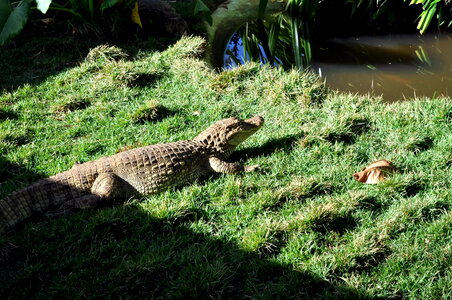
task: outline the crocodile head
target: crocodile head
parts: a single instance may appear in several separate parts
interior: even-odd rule
[[[249,119],[243,120],[235,118],[229,118],[218,121],[194,138],[194,141],[200,142],[216,155],[220,155],[226,158],[232,153],[237,146],[262,127],[264,120],[261,116],[256,116]]]

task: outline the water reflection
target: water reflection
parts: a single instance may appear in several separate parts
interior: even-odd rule
[[[332,89],[363,94],[382,95],[384,100],[390,102],[424,96],[432,97],[437,96],[452,96],[452,33],[444,33],[437,35],[427,35],[419,36],[414,34],[381,36],[373,36],[344,39],[334,39],[313,45],[313,60],[311,66],[312,70],[320,75]],[[233,68],[249,59],[248,55],[244,53],[242,41],[238,34],[234,34],[229,43],[224,56],[224,68]],[[265,63],[265,52],[260,52],[264,57],[260,59],[261,63]],[[278,59],[274,64],[283,65]]]
[[[230,69],[238,67],[238,65],[242,64],[249,59],[244,57],[247,55],[244,53],[243,46],[243,42],[239,34],[237,32],[232,35],[232,36],[227,45],[226,50],[224,54],[223,65],[226,69]]]
[[[352,39],[334,39],[313,47],[314,51],[314,59],[312,63],[312,69],[325,79],[327,83],[331,88],[343,91],[356,92],[362,94],[371,93],[375,95],[382,95],[386,101],[394,101],[408,99],[421,96],[452,96],[452,34],[448,34],[419,36],[415,35],[396,35],[376,37],[363,37]]]
[[[240,34],[236,32],[233,34],[226,47],[223,58],[223,67],[226,69],[232,69],[237,67],[245,62],[253,60],[249,54],[245,50],[244,44]],[[258,43],[257,47],[259,49],[257,58],[262,65],[270,62],[266,55],[266,54],[261,43]],[[284,63],[277,57],[273,57],[272,66],[284,66]]]

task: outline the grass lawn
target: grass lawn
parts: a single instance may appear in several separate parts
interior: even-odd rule
[[[267,120],[264,127],[243,144],[233,156],[233,160],[262,166],[258,172],[235,175],[214,175],[191,185],[105,209],[91,210],[60,218],[37,218],[24,224],[0,239],[3,252],[0,271],[0,293],[5,299],[63,297],[67,298],[106,297],[180,299],[194,298],[253,299],[452,299],[452,263],[452,99],[424,99],[387,105],[375,98],[330,92],[313,74],[249,65],[216,74],[200,57],[205,46],[201,38],[185,38],[163,51],[136,51],[127,56],[119,47],[99,47],[91,50],[85,60],[32,80],[8,78],[8,84],[14,87],[0,91],[0,198],[38,179],[69,169],[75,162],[84,162],[134,147],[191,138],[217,120],[232,116],[246,118],[259,114]],[[393,161],[398,171],[387,180],[377,185],[365,185],[354,180],[352,174],[379,158]]]

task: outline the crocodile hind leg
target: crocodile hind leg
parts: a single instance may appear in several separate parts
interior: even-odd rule
[[[222,160],[216,157],[210,157],[209,160],[209,164],[211,169],[216,172],[220,173],[233,174],[239,172],[243,172],[241,171],[248,172],[253,171],[259,167],[259,165],[245,166],[235,163],[230,163]]]
[[[124,193],[124,181],[116,175],[111,173],[102,173],[95,180],[91,189],[91,194],[69,200],[62,204],[59,209],[47,212],[46,216],[59,216],[71,214],[79,210],[98,207],[105,205],[112,202],[114,198],[121,197]]]

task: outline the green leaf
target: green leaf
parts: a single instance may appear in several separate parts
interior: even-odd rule
[[[212,14],[211,13],[210,9],[206,6],[202,0],[197,0],[195,6],[194,11],[194,15],[197,15],[198,13],[202,14],[203,17],[206,22],[211,26],[213,22]]]
[[[70,6],[73,10],[77,10],[80,6],[81,5],[80,1],[76,0],[70,0],[71,5]]]
[[[430,66],[432,66],[431,61],[429,58],[428,54],[425,51],[421,45],[419,45],[419,47],[415,52],[416,55],[421,62]]]
[[[309,41],[310,40],[304,39],[303,42],[303,48],[305,55],[304,59],[304,63],[308,66],[312,59],[312,54],[311,45]]]
[[[295,64],[296,68],[303,69],[302,53],[301,49],[302,49],[300,42],[299,33],[299,23],[298,19],[294,18],[292,18],[290,24],[290,31],[292,39],[292,44],[294,56]]]
[[[269,47],[272,54],[276,53],[275,52],[276,46],[279,39],[280,25],[281,21],[277,22],[273,22],[275,23],[271,24],[269,32]]]
[[[50,4],[51,4],[52,0],[36,0],[37,5],[37,9],[43,13],[44,14],[46,13],[49,8]]]
[[[91,18],[91,20],[93,20],[95,12],[94,1],[95,0],[89,0],[88,4],[90,16]]]
[[[30,0],[22,0],[13,10],[10,5],[8,0],[0,0],[0,45],[4,44],[10,39],[17,35],[23,28],[26,23],[28,18],[28,14],[30,6]]]
[[[213,19],[211,14],[206,14],[204,17],[205,20],[211,27],[213,23]]]
[[[0,28],[4,28],[3,27],[12,11],[12,8],[8,0],[0,0]]]
[[[120,2],[122,1],[120,0],[104,0],[101,6],[100,7],[101,11],[102,10],[112,7],[116,5]]]
[[[202,0],[196,0],[194,11],[195,16],[197,13],[204,12],[210,12],[210,9],[206,6]]]
[[[268,0],[260,0],[259,3],[258,14],[258,18],[263,18],[267,6]]]
[[[240,60],[238,60],[240,59],[236,57],[232,51],[228,49],[227,51],[226,49],[226,54],[228,54],[237,66],[241,64]]]
[[[423,34],[427,29],[431,21],[437,10],[437,2],[439,1],[434,1],[429,7],[427,10],[423,11],[421,15],[422,15],[417,27],[420,31],[421,34]]]

